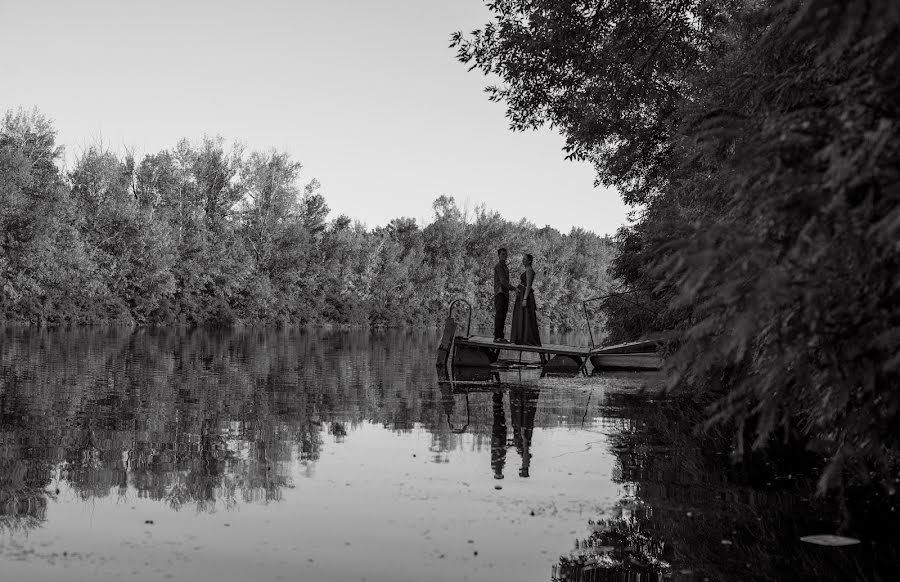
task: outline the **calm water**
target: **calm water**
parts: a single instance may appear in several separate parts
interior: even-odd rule
[[[541,378],[535,370],[512,371],[453,385],[440,381],[433,365],[437,332],[244,331],[176,333],[113,331],[32,332],[6,330],[0,340],[0,580],[311,580],[315,581],[490,580],[661,580],[895,579],[898,552],[889,527],[896,524],[892,505],[881,505],[875,523],[835,512],[829,503],[809,499],[810,479],[769,461],[752,474],[729,464],[727,453],[691,436],[664,401],[633,396],[652,375]],[[799,542],[799,536],[824,533],[855,535],[864,543],[846,548],[824,548]]]

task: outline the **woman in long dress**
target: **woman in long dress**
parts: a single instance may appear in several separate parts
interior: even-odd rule
[[[520,276],[520,283],[517,287],[517,294],[513,312],[511,331],[511,342],[515,344],[541,346],[536,316],[536,306],[533,287],[535,273],[532,267],[533,259],[532,254],[524,254],[522,264],[525,269]]]

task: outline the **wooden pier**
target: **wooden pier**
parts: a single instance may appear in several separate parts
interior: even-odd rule
[[[488,366],[498,360],[501,350],[505,350],[519,353],[537,353],[540,357],[542,366],[546,367],[564,369],[573,368],[577,371],[583,369],[590,352],[589,348],[556,344],[544,344],[540,346],[495,342],[492,338],[484,336],[477,336],[461,337],[457,336],[454,340],[453,364],[467,366]]]
[[[539,355],[541,368],[545,371],[573,371],[587,374],[587,363],[590,362],[594,370],[608,369],[613,370],[659,370],[662,366],[662,359],[658,353],[660,341],[651,339],[605,346],[575,346],[559,344],[544,344],[539,346],[500,342],[496,342],[489,336],[469,335],[468,331],[471,324],[471,306],[466,327],[466,335],[457,335],[457,322],[449,314],[445,322],[444,332],[438,347],[437,366],[445,366],[449,363],[455,367],[489,368],[499,362],[502,351],[517,353],[535,353]],[[450,304],[451,315],[454,303],[462,303],[468,306],[466,301],[459,299]]]
[[[587,372],[586,364],[589,360],[594,369],[636,370],[655,370],[661,368],[662,360],[656,352],[658,343],[654,341],[641,341],[600,347],[592,349],[587,346],[575,346],[560,344],[544,344],[540,346],[495,342],[491,337],[474,335],[469,337],[457,336],[453,338],[452,363],[456,366],[489,367],[500,360],[501,350],[517,353],[535,353],[540,356],[542,368],[549,371],[557,370],[562,371],[570,370]]]
[[[496,343],[492,338],[485,336],[458,337],[454,339],[458,347],[474,347],[516,351],[521,352],[536,353],[546,355],[562,355],[584,357],[588,356],[590,352],[589,348],[572,346],[557,344],[545,344],[538,346],[508,343]]]

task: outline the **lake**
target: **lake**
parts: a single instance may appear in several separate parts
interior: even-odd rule
[[[661,380],[649,373],[545,377],[529,367],[443,381],[434,367],[438,331],[327,331],[321,330],[163,331],[122,329],[55,331],[6,329],[0,337],[0,580],[311,580],[315,581],[494,580],[900,580],[894,499],[853,499],[842,504],[813,497],[816,465],[805,458],[765,458],[748,467],[731,463],[727,441],[715,446],[690,430],[673,401],[638,394],[639,388]],[[831,547],[800,542],[800,536],[836,533],[862,540],[853,546]]]

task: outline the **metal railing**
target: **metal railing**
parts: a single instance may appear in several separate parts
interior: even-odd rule
[[[449,316],[453,318],[453,312],[454,306],[458,303],[464,303],[468,311],[468,314],[466,326],[466,332],[465,337],[470,337],[470,332],[472,316],[472,306],[467,300],[460,298],[452,300],[449,307]]]

